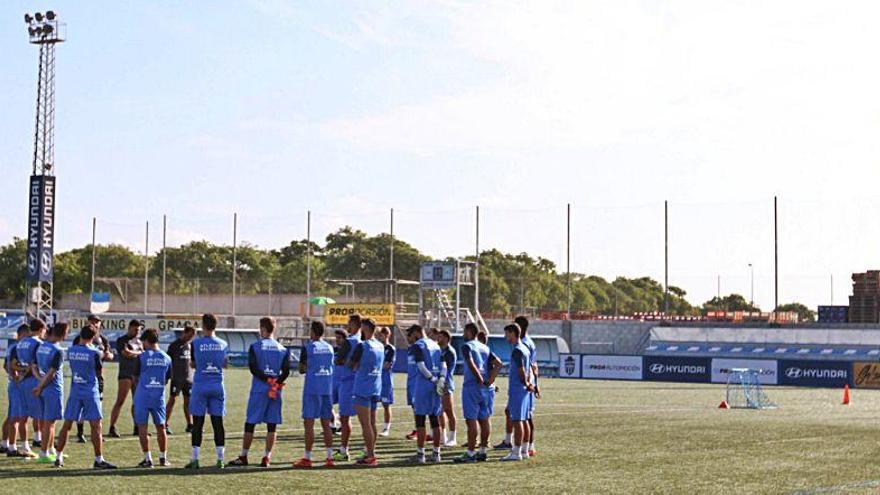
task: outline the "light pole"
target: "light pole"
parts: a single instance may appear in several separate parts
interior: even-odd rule
[[[754,267],[752,263],[749,263],[748,266],[750,270],[751,287],[750,300],[750,304],[753,308],[754,306]]]

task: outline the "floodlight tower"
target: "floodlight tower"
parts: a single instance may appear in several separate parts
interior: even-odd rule
[[[55,103],[55,45],[64,41],[66,25],[59,21],[55,12],[49,11],[44,13],[25,14],[24,19],[27,25],[30,43],[39,46],[39,65],[32,173],[29,184],[28,229],[26,284],[27,309],[29,313],[48,322],[53,314],[53,274],[55,199],[54,152]]]

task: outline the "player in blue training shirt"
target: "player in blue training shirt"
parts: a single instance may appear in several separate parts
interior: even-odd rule
[[[95,457],[93,469],[116,469],[116,466],[106,461],[102,454],[103,439],[102,430],[102,408],[99,385],[99,380],[102,374],[104,352],[93,344],[98,335],[96,328],[88,324],[81,329],[77,342],[68,349],[67,354],[71,377],[70,391],[64,412],[64,423],[58,435],[55,467],[63,467],[64,451],[72,425],[81,421],[90,422],[91,436]]]
[[[433,447],[431,462],[440,462],[441,439],[439,417],[442,412],[441,400],[438,390],[445,390],[446,374],[446,366],[441,357],[441,350],[435,342],[426,337],[421,326],[413,325],[406,331],[416,339],[416,347],[414,351],[414,356],[419,372],[415,380],[415,390],[413,396],[415,419],[418,432],[417,441],[417,453],[407,461],[416,464],[425,464],[426,421],[429,421],[432,429]]]
[[[441,349],[441,358],[446,365],[446,389],[441,398],[442,412],[440,418],[442,440],[441,441],[444,447],[455,447],[458,445],[456,432],[457,420],[454,408],[454,393],[455,389],[454,374],[457,361],[457,354],[455,350],[451,345],[452,336],[448,330],[444,329],[436,333],[436,340]]]
[[[57,323],[51,328],[46,341],[37,348],[36,357],[39,379],[37,386],[32,390],[32,395],[40,399],[42,412],[40,418],[42,432],[41,451],[37,463],[54,463],[56,459],[54,442],[56,421],[63,419],[63,404],[64,386],[63,369],[64,351],[60,344],[67,336],[69,325],[65,323]]]
[[[183,468],[188,469],[199,469],[199,459],[206,413],[210,415],[217,457],[216,467],[220,469],[225,468],[224,458],[225,448],[225,430],[223,420],[226,412],[225,405],[224,369],[227,365],[228,344],[214,335],[217,325],[217,318],[212,314],[205,314],[202,318],[202,336],[193,340],[191,364],[195,370],[190,405],[190,411],[193,416],[192,444],[192,460]]]
[[[361,333],[362,341],[355,350],[348,364],[355,372],[354,389],[354,399],[355,407],[364,437],[365,454],[356,464],[373,467],[378,465],[375,450],[377,436],[376,419],[376,412],[377,404],[381,401],[382,383],[382,371],[384,360],[384,345],[374,338],[375,330],[375,323],[371,318],[362,320]]]
[[[17,340],[10,345],[7,352],[4,368],[9,379],[7,387],[8,405],[8,415],[3,434],[3,439],[7,457],[32,458],[36,456],[30,451],[27,436],[27,415],[21,389],[20,381],[23,374],[20,370],[17,354],[17,347],[19,343],[30,335],[30,326],[23,324],[18,327],[16,334]],[[17,447],[16,440],[20,433],[23,444],[21,451]]]
[[[531,378],[531,366],[529,358],[529,351],[521,340],[521,328],[516,324],[512,324],[505,327],[505,336],[507,340],[513,347],[511,354],[509,369],[508,404],[507,409],[510,419],[513,424],[513,436],[511,452],[500,460],[505,461],[520,461],[528,457],[527,450],[524,458],[523,454],[523,442],[529,441],[525,435],[529,412],[530,402],[529,393],[534,390]]]
[[[23,410],[27,417],[32,418],[34,432],[33,445],[38,447],[41,443],[41,425],[42,405],[39,397],[33,395],[32,390],[38,385],[38,370],[36,362],[36,350],[42,343],[47,329],[45,323],[39,318],[30,321],[30,336],[20,341],[17,347],[17,367],[20,373],[21,379],[19,383],[19,389],[21,394]],[[30,445],[26,445],[24,452],[30,458],[37,457],[31,453]],[[28,418],[24,418],[25,425]]]
[[[406,337],[408,345],[407,350],[407,373],[406,388],[407,404],[413,411],[413,417],[415,417],[413,397],[415,393],[415,387],[419,373],[418,365],[415,359],[415,355],[418,348],[416,344],[416,339],[413,334],[407,332]],[[406,435],[406,439],[412,440],[417,439],[418,431],[415,427],[410,433]]]
[[[315,439],[314,424],[316,419],[321,422],[326,453],[324,467],[329,468],[334,467],[333,438],[331,423],[333,417],[332,402],[335,368],[335,352],[333,347],[323,339],[325,328],[323,322],[313,321],[310,327],[310,341],[301,347],[298,370],[304,377],[302,401],[302,416],[305,432],[305,456],[292,464],[296,468],[312,468],[312,451]]]
[[[273,338],[276,325],[275,320],[268,317],[260,318],[260,340],[251,345],[248,352],[248,360],[252,381],[247,407],[241,453],[239,457],[231,462],[230,466],[248,466],[248,453],[253,441],[256,425],[262,423],[267,425],[266,447],[260,465],[265,468],[270,466],[272,453],[276,438],[277,425],[282,424],[283,386],[290,373],[290,351]]]
[[[383,407],[383,417],[384,421],[383,428],[378,436],[388,437],[390,433],[392,418],[392,406],[394,402],[393,368],[396,354],[396,350],[391,341],[392,331],[387,327],[381,327],[377,334],[378,340],[384,345],[384,359],[382,371],[382,385],[381,400]]]
[[[463,329],[464,344],[461,348],[461,357],[463,364],[463,376],[461,393],[463,414],[467,425],[467,452],[455,459],[455,463],[470,463],[488,460],[486,451],[491,432],[492,398],[494,394],[494,382],[503,365],[499,358],[493,354],[487,346],[478,340],[478,327],[473,323],[468,323]],[[480,434],[480,450],[476,452],[477,434]]]
[[[339,348],[335,364],[343,366],[338,369],[339,379],[339,412],[341,424],[340,450],[333,456],[335,461],[350,461],[349,446],[351,431],[351,423],[350,418],[357,415],[354,405],[354,373],[349,367],[345,366],[350,360],[361,339],[359,332],[361,325],[361,318],[359,314],[353,314],[349,316],[347,330],[349,335]]]
[[[157,329],[148,329],[143,332],[141,339],[144,350],[138,355],[137,373],[138,379],[133,399],[134,409],[134,419],[139,431],[139,438],[144,458],[138,465],[139,468],[152,468],[154,464],[149,446],[148,427],[148,422],[151,417],[156,428],[159,451],[159,465],[165,467],[170,466],[167,456],[166,408],[165,393],[166,384],[170,381],[172,373],[172,360],[167,354],[159,349],[159,338]]]
[[[526,348],[528,349],[534,390],[529,395],[529,417],[526,424],[527,432],[523,445],[523,456],[533,457],[536,455],[534,422],[533,418],[537,399],[541,397],[538,381],[539,370],[537,360],[537,348],[535,342],[528,334],[529,320],[523,316],[516,316],[515,323],[520,326],[522,332],[521,339]]]

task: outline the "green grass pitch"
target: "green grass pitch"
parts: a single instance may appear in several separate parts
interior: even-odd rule
[[[302,456],[303,447],[299,403],[301,380],[296,377],[285,390],[285,419],[270,469],[250,468],[217,470],[209,467],[193,473],[180,469],[189,459],[190,448],[179,408],[174,413],[169,452],[174,468],[135,469],[142,456],[135,437],[105,440],[105,457],[122,468],[114,472],[93,472],[91,446],[71,443],[65,451],[70,457],[62,470],[18,459],[0,458],[0,482],[7,493],[211,492],[218,493],[326,492],[342,493],[476,493],[480,492],[607,493],[773,493],[844,491],[880,490],[880,466],[876,464],[880,391],[854,391],[854,406],[840,406],[841,390],[824,389],[768,388],[769,397],[781,406],[775,411],[716,410],[724,394],[724,386],[707,385],[543,379],[544,396],[537,407],[538,457],[523,463],[499,463],[500,452],[492,453],[492,462],[462,466],[450,463],[463,449],[444,449],[446,459],[442,465],[404,466],[402,460],[414,452],[414,443],[403,438],[413,424],[406,405],[396,404],[392,436],[379,441],[380,468],[370,469],[344,465],[332,470],[291,470],[290,462]],[[245,369],[229,369],[227,376],[227,461],[234,458],[239,450],[250,377]],[[502,378],[492,440],[496,442],[502,434],[506,379]],[[109,367],[104,411],[107,418],[116,393],[115,368]],[[213,465],[214,452],[208,424],[202,454],[202,465]],[[261,426],[251,450],[258,461],[263,447]],[[120,422],[120,433],[130,433],[132,423],[127,415]],[[0,410],[6,411],[6,393],[0,397]],[[458,440],[465,439],[463,420]],[[404,389],[398,388],[396,398],[404,397]],[[405,377],[398,375],[396,382],[402,386]]]

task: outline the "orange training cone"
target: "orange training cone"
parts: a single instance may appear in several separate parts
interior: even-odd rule
[[[851,405],[850,389],[848,384],[846,384],[844,390],[844,394],[842,404],[845,405]]]
[[[718,407],[720,409],[728,409],[730,408],[726,400],[722,400],[722,401]]]

